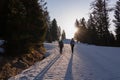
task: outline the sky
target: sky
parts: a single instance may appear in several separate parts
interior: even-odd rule
[[[75,30],[76,32],[75,23],[76,19],[78,19],[78,20],[82,18],[83,16],[86,20],[87,22],[90,11],[91,6],[90,8],[91,1],[92,2],[95,0],[46,0],[47,2],[48,11],[51,19],[52,20],[55,18],[57,21],[58,26],[60,26],[62,30],[64,29],[66,33],[66,37],[70,39],[74,36]],[[114,3],[118,0],[109,0],[110,4],[108,5],[112,6],[116,4]],[[111,18],[113,18],[112,15]]]

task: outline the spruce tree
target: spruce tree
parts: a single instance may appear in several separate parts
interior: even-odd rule
[[[77,41],[86,42],[87,42],[87,31],[86,22],[84,18],[80,19],[79,21],[77,20],[76,19],[75,25],[78,29],[78,30],[75,34],[75,36],[74,36]]]
[[[59,25],[58,30],[58,39],[60,39],[61,35],[61,27]]]
[[[52,34],[51,29],[52,31],[51,27],[51,23],[50,22],[47,29],[46,40],[46,41],[51,43],[52,41]]]
[[[91,13],[87,22],[88,31],[87,36],[88,34],[88,43],[95,44],[97,43],[97,34],[95,21],[93,16],[92,15]]]
[[[110,35],[110,33],[108,29],[110,24],[109,23],[109,18],[108,14],[109,10],[107,6],[108,6],[107,3],[107,1],[105,0],[95,0],[93,4],[92,2],[92,9],[93,9],[92,13],[94,16],[94,18],[96,22],[95,21],[97,32],[99,45],[108,45],[109,44],[109,40],[108,39]]]
[[[58,27],[56,19],[53,19],[51,25],[51,29],[52,41],[55,41],[59,39],[58,34]]]
[[[116,43],[119,47],[120,45],[120,0],[118,0],[116,3],[114,14],[115,20],[114,21],[116,29],[116,32],[115,30],[116,34],[117,43]]]
[[[66,34],[64,30],[62,32],[62,40],[66,39]]]

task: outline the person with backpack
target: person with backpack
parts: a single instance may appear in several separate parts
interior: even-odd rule
[[[72,38],[70,43],[71,47],[71,50],[73,54],[75,42],[73,38]]]
[[[62,40],[59,41],[59,42],[60,54],[62,54],[62,52],[64,45]]]

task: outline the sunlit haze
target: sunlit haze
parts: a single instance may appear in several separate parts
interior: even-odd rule
[[[59,26],[63,29],[64,29],[66,33],[66,37],[68,38],[72,38],[73,37],[76,30],[75,26],[74,26],[76,18],[77,19],[79,19],[83,17],[87,20],[89,15],[90,9],[90,3],[94,1],[95,0],[47,0],[48,11],[51,18],[51,21],[54,17],[57,21],[58,26]],[[114,5],[117,0],[109,0],[111,6],[112,3]]]

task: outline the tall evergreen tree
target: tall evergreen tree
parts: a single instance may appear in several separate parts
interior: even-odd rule
[[[52,23],[51,24],[51,29],[52,41],[58,40],[59,39],[58,34],[58,27],[56,19],[53,19]]]
[[[87,36],[88,34],[88,43],[96,44],[97,42],[97,34],[95,21],[93,16],[92,15],[91,13],[87,22],[88,31]]]
[[[60,39],[61,35],[61,27],[59,25],[58,30],[58,39]]]
[[[41,5],[45,6],[43,7],[42,7],[44,11],[44,15],[46,16],[47,27],[46,40],[46,41],[51,43],[52,41],[51,28],[51,22],[50,18],[49,13],[47,10],[46,4],[48,3],[44,2],[41,0],[42,1]]]
[[[98,41],[100,45],[105,45],[109,44],[109,42],[108,38],[110,35],[110,33],[108,29],[109,27],[109,18],[108,14],[109,10],[107,6],[107,1],[105,0],[95,0],[93,4],[92,5],[93,10],[92,14],[94,15],[94,18],[96,22],[96,27],[99,41]]]
[[[47,29],[46,40],[46,41],[51,43],[52,41],[52,37],[51,28],[51,24],[49,24]]]
[[[80,41],[80,36],[79,38],[80,31],[79,26],[80,28],[79,22],[76,18],[75,25],[75,26],[78,30],[79,31],[75,32],[74,37],[77,41]]]
[[[116,44],[120,46],[120,0],[118,0],[116,3],[114,14],[115,20],[114,21],[116,29],[116,30],[115,33],[116,31],[116,35],[117,43]]]
[[[64,30],[63,29],[62,36],[62,40],[66,39],[66,34]]]
[[[52,21],[49,21],[47,32],[46,39],[47,42],[53,42],[51,41],[59,40],[61,35],[61,27],[59,26],[58,28],[57,22],[54,18]]]
[[[79,37],[80,31],[80,25],[78,20],[76,19],[75,23],[75,27],[79,30],[74,34],[74,38],[78,41],[80,41],[80,35]]]
[[[87,42],[87,31],[86,22],[84,18],[80,19],[80,21],[76,20],[75,25],[78,29],[78,32],[75,33],[75,36],[74,36],[77,41],[86,42]]]

